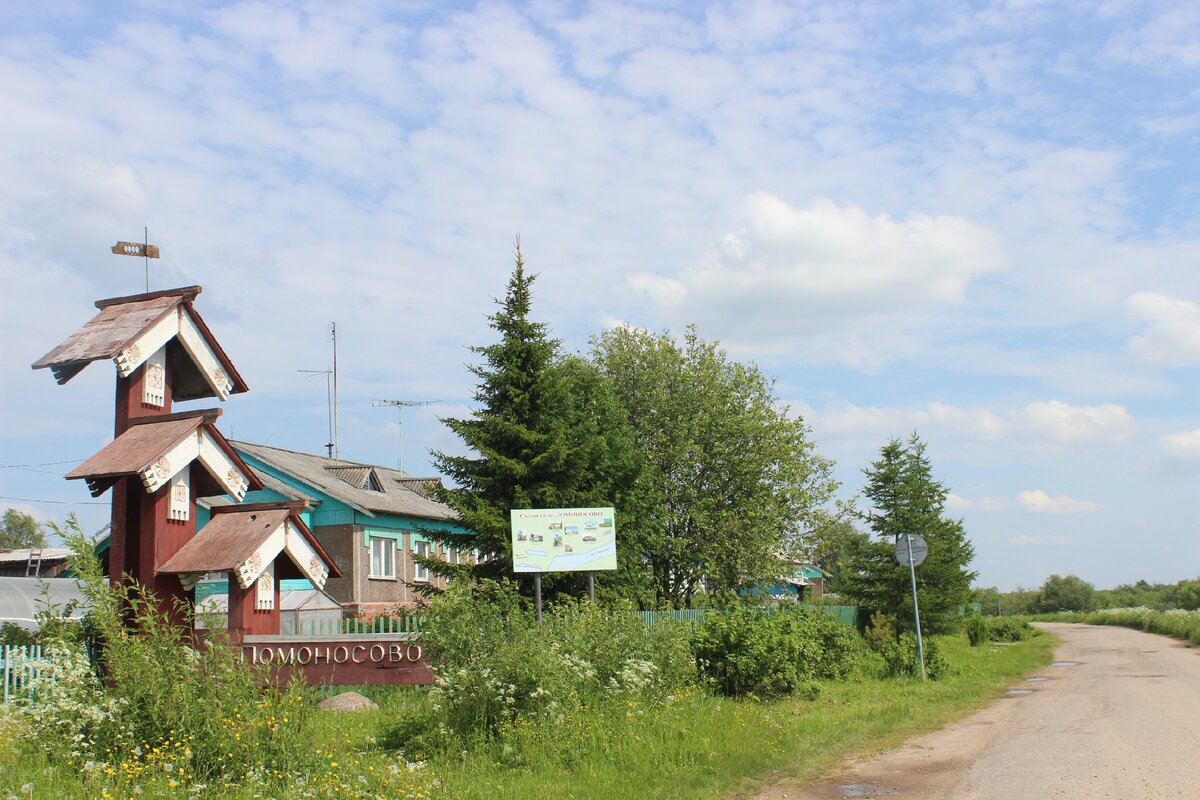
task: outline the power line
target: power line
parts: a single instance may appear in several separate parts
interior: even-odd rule
[[[70,460],[40,463],[22,464],[0,465],[0,468],[14,468],[19,469],[46,466],[54,466],[58,465],[78,463],[84,459],[72,459]]]
[[[0,500],[4,500],[24,502],[51,504],[78,505],[111,505],[111,502],[79,501],[50,500],[44,499],[39,499],[16,497],[0,496]]]

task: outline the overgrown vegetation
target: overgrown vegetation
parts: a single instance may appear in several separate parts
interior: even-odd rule
[[[1189,611],[1180,609],[1162,611],[1146,608],[1119,608],[1085,613],[1063,613],[1039,616],[1039,619],[1054,621],[1075,622],[1102,625],[1114,625],[1134,628],[1145,631],[1176,637],[1200,645],[1200,610]]]

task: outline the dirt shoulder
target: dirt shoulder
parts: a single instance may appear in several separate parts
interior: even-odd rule
[[[755,800],[827,800],[850,797],[868,797],[973,800],[1011,800],[1015,798],[1200,798],[1200,651],[1166,637],[1120,628],[1049,623],[1046,628],[1062,639],[1055,661],[1074,663],[1049,666],[1011,688],[1022,693],[1008,695],[980,713],[931,734],[914,738],[898,749],[851,765],[815,785],[781,781],[757,794]]]

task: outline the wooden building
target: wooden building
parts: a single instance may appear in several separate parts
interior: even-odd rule
[[[470,532],[459,524],[454,510],[430,497],[429,488],[440,481],[436,478],[419,478],[394,468],[331,458],[241,441],[229,442],[264,488],[248,492],[243,503],[302,501],[309,505],[300,515],[340,573],[340,577],[330,576],[323,590],[343,605],[347,617],[374,616],[421,604],[420,587],[424,584],[443,585],[415,562],[414,555],[433,556],[455,563],[473,558]],[[463,535],[463,545],[453,548],[440,548],[422,532],[432,529],[452,531]],[[202,500],[199,514],[203,517],[205,505],[213,511],[232,502],[228,498],[213,497]]]

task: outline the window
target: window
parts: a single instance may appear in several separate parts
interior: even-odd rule
[[[378,578],[396,579],[395,563],[395,541],[389,538],[371,537],[370,542],[371,557],[370,568],[370,578]]]
[[[430,553],[430,547],[429,542],[423,541],[419,541],[415,543],[415,554],[421,558],[427,558]],[[416,562],[414,572],[414,580],[419,581],[428,581],[428,569],[418,562]]]
[[[454,546],[447,546],[445,553],[445,560],[450,564],[460,564],[460,552],[458,547]]]

